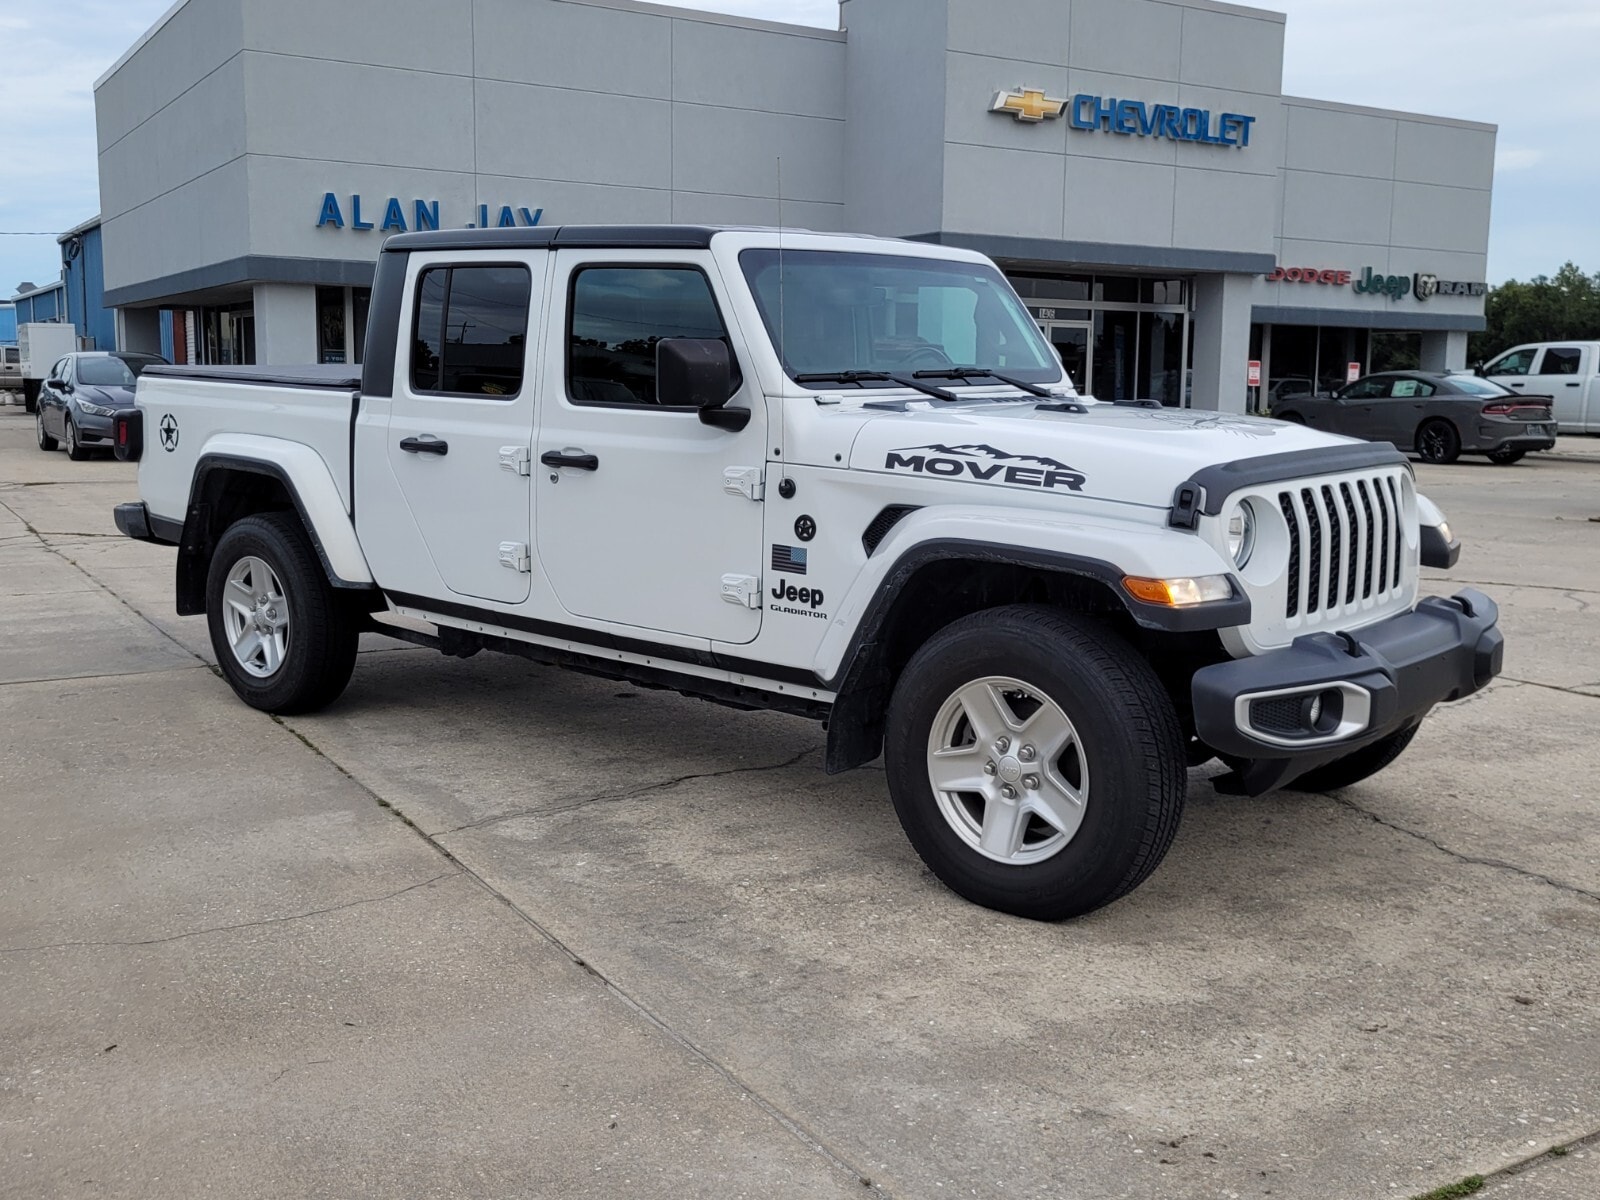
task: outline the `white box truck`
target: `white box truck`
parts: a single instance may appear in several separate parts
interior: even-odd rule
[[[41,384],[56,361],[78,350],[76,327],[72,324],[56,322],[34,322],[18,324],[18,347],[21,364],[21,378],[27,412],[36,413]]]

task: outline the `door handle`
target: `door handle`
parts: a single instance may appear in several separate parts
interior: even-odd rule
[[[1580,382],[1567,382],[1564,386],[1571,388],[1576,388],[1580,386]]]
[[[1512,382],[1510,386],[1516,388],[1520,388],[1525,387],[1525,383],[1519,382]]]
[[[570,467],[594,472],[598,467],[598,457],[574,448],[558,451],[548,451],[541,454],[540,462],[544,465],[552,467]]]
[[[399,442],[399,447],[405,452],[414,454],[423,453],[442,456],[448,454],[448,443],[430,435],[424,435],[420,437],[407,437]]]

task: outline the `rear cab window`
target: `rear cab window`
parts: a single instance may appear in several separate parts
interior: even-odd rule
[[[1577,347],[1549,347],[1544,350],[1538,373],[1542,375],[1569,375],[1574,376],[1579,375],[1583,351]]]

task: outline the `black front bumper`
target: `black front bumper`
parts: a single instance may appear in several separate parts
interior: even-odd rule
[[[1436,704],[1456,700],[1480,690],[1501,671],[1504,639],[1497,627],[1498,606],[1476,589],[1464,589],[1451,598],[1426,598],[1415,609],[1351,633],[1316,633],[1297,638],[1290,646],[1257,656],[1209,666],[1196,672],[1191,685],[1197,735],[1204,744],[1234,765],[1238,778],[1233,789],[1253,796],[1287,784],[1299,775],[1416,723]],[[1342,686],[1353,697],[1365,692],[1368,711],[1363,727],[1335,740],[1311,730],[1297,732],[1279,727],[1267,734],[1254,725],[1256,709],[1250,698],[1264,693],[1313,694]]]

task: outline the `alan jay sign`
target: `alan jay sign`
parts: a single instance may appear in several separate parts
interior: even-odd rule
[[[1072,129],[1092,132],[1099,131],[1128,136],[1153,137],[1205,144],[1248,147],[1255,116],[1226,112],[1214,114],[1211,110],[1078,93],[1069,99],[1048,96],[1043,89],[1021,88],[1010,91],[998,91],[990,107],[992,112],[1012,115],[1019,123],[1037,123],[1065,115]]]
[[[405,203],[395,196],[365,207],[361,194],[350,195],[346,204],[332,191],[323,196],[316,225],[341,229],[348,228],[359,231],[372,230],[399,232],[415,230],[436,230],[441,228],[440,201],[415,199]],[[543,208],[532,209],[522,206],[477,204],[473,219],[465,224],[466,228],[504,228],[537,226],[542,218]]]

